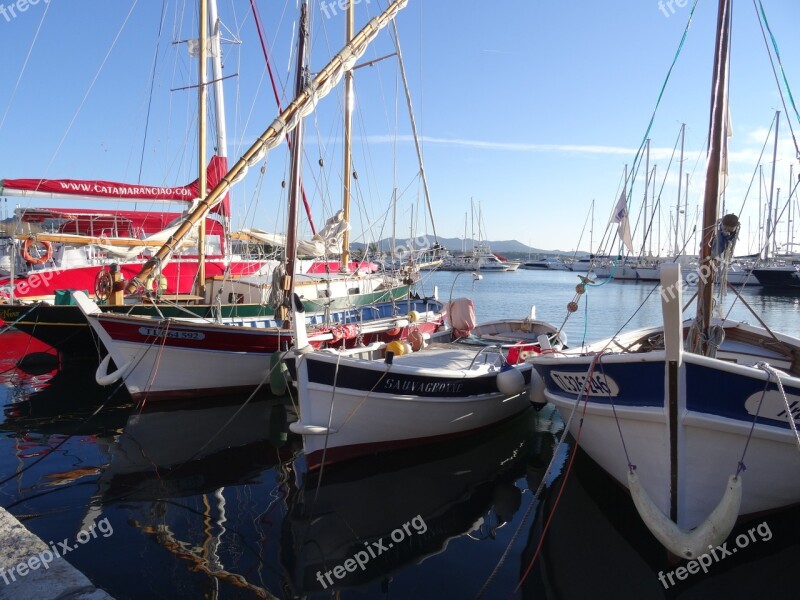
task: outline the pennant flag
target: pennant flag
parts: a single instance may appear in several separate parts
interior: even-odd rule
[[[613,213],[611,222],[618,223],[618,235],[630,253],[633,254],[633,247],[629,224],[627,204],[625,189],[623,188],[622,192]]]

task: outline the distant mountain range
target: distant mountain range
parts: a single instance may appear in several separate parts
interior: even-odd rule
[[[502,240],[498,241],[484,241],[483,243],[488,244],[492,251],[502,254],[514,254],[573,255],[575,250],[547,250],[528,246],[516,240]],[[463,251],[470,252],[473,247],[479,244],[479,240],[458,238],[445,238],[439,237],[438,242],[441,246],[454,253],[459,253]],[[403,246],[407,247],[413,244],[416,249],[433,246],[436,240],[431,236],[421,236],[412,240],[397,238],[396,246]],[[376,244],[381,252],[387,252],[391,250],[392,244],[390,238],[385,238]],[[362,243],[352,243],[351,248],[356,249],[363,249],[366,245]],[[587,253],[578,252],[579,256]]]
[[[502,240],[498,241],[484,241],[493,252],[518,258],[524,255],[558,255],[571,256],[575,254],[575,250],[548,250],[528,246],[516,240]],[[453,253],[461,253],[464,249],[468,253],[479,244],[479,240],[456,238],[440,238],[437,239],[440,245]],[[412,240],[401,238],[397,239],[396,245],[408,248],[412,245],[416,249],[427,247],[432,247],[436,240],[431,236],[421,236]],[[13,231],[16,219],[12,218],[0,220],[0,233],[10,235]],[[389,252],[392,247],[391,238],[385,238],[377,244],[380,252]],[[353,250],[364,249],[365,244],[354,242],[350,244]],[[581,256],[588,254],[580,250],[576,255]]]

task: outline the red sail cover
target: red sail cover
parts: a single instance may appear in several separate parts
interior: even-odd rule
[[[0,182],[0,192],[18,191],[51,194],[58,196],[72,196],[117,199],[165,200],[190,202],[198,197],[199,179],[185,186],[179,187],[161,187],[94,180],[84,180],[62,179],[55,180],[37,179],[6,179]],[[212,190],[227,172],[227,159],[214,155],[207,168],[207,189]],[[227,193],[224,198],[212,211],[225,216],[230,216],[229,197]]]

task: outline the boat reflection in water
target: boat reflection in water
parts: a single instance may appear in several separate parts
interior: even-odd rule
[[[800,508],[763,514],[738,524],[725,542],[725,551],[715,548],[705,561],[707,573],[698,565],[696,574],[687,570],[688,561],[676,559],[667,553],[639,518],[629,494],[582,451],[578,451],[573,467],[568,477],[560,479],[543,499],[543,507],[530,527],[528,544],[522,557],[523,570],[527,567],[540,541],[543,525],[552,511],[562,482],[565,487],[543,542],[541,551],[522,589],[524,598],[591,598],[595,600],[626,598],[648,599],[669,598],[762,598],[767,588],[770,599],[797,598],[796,565],[800,564]]]
[[[98,481],[98,491],[91,503],[98,507],[121,500],[151,500],[206,493],[227,485],[245,485],[256,475],[293,456],[295,448],[287,444],[287,409],[282,398],[262,397],[248,401],[243,397],[221,397],[197,407],[190,402],[159,402],[130,414],[121,433],[108,448],[109,462]]]
[[[548,465],[554,438],[548,412],[539,413],[529,410],[512,420],[470,438],[419,449],[376,455],[309,473],[299,489],[288,497],[289,513],[283,524],[281,556],[294,594],[303,595],[373,585],[387,592],[390,580],[397,571],[439,553],[455,538],[496,539],[497,529],[508,522],[521,507],[523,491],[514,483],[525,474],[527,465]],[[475,571],[479,579],[443,572],[439,563],[438,578],[405,572],[393,592],[401,597],[425,595],[409,581],[426,580],[425,590],[429,595],[440,584],[446,587],[447,597],[473,597],[493,565],[484,560],[484,568]],[[508,565],[516,579],[517,567],[511,560]],[[498,555],[506,546],[498,542],[494,547]]]
[[[102,388],[94,383],[94,367],[77,364],[59,364],[57,357],[48,353],[36,352],[26,354],[17,360],[14,368],[6,373],[9,377],[1,383],[6,383],[9,402],[3,407],[4,419],[0,426],[0,430],[17,432],[24,435],[29,432],[41,434],[90,435],[104,435],[123,426],[132,408],[130,399],[123,389],[112,395],[109,388]],[[101,413],[93,417],[93,412],[102,405],[106,406]]]
[[[0,321],[0,385],[6,387],[8,395],[12,400],[20,399],[45,388],[54,375],[60,370],[60,360],[55,350],[23,333],[12,329],[8,330],[8,325]]]
[[[147,573],[147,582],[138,581],[142,574],[115,574],[106,589],[131,587],[141,594],[158,595],[170,589],[178,597],[274,597],[270,591],[280,589],[280,578],[258,574],[265,560],[254,541],[277,535],[283,512],[282,498],[292,479],[291,463],[301,449],[299,438],[289,438],[287,421],[296,418],[284,398],[264,397],[248,399],[244,396],[206,399],[199,409],[190,402],[159,402],[131,414],[118,438],[106,449],[110,459],[97,480],[96,490],[82,519],[81,529],[87,529],[103,515],[116,515],[117,528],[134,535],[137,551],[149,556],[140,567]],[[165,559],[170,566],[166,572],[162,566]],[[161,558],[152,559],[152,550]]]

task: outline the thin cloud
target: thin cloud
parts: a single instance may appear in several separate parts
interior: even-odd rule
[[[449,138],[430,136],[423,136],[420,142],[427,144],[488,150],[513,152],[551,153],[605,156],[635,156],[637,152],[635,148],[612,146],[572,144],[544,144],[490,141],[461,138]],[[728,154],[730,163],[755,165],[758,161],[759,151],[752,147],[748,147],[754,135],[747,136],[744,148],[732,148]],[[401,142],[414,142],[411,135],[405,134],[400,136],[386,135],[374,135],[363,137],[363,142],[375,144]],[[651,161],[678,160],[679,151],[670,147],[651,147],[650,152]],[[686,150],[684,156],[685,164],[705,160],[706,151]],[[779,156],[794,154],[791,140],[784,140],[779,145]]]
[[[459,138],[447,138],[428,136],[424,136],[420,139],[423,143],[474,148],[492,150],[497,150],[519,152],[551,152],[574,153],[606,155],[636,155],[636,149],[610,146],[543,144],[508,142],[500,142]],[[401,135],[396,137],[392,135],[375,135],[364,138],[367,143],[392,143],[396,140],[400,142],[413,142],[413,137],[409,135]]]

